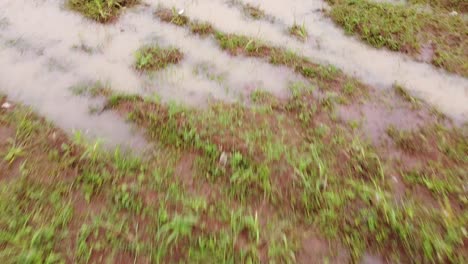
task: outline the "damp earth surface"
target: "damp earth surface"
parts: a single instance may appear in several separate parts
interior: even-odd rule
[[[394,1],[351,0],[166,0],[0,0],[0,260],[6,263],[400,263],[468,263],[468,7],[464,1],[422,0]]]

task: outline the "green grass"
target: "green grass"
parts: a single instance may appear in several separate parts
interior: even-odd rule
[[[257,20],[261,19],[265,17],[265,13],[264,11],[259,8],[261,7],[250,5],[252,4],[244,4],[242,8],[245,14],[252,18],[253,19]]]
[[[171,9],[166,8],[162,7],[159,7],[154,13],[156,17],[157,17],[164,22],[169,23],[171,23],[177,26],[186,26],[189,22],[189,18],[183,14],[179,14],[177,10],[175,8]]]
[[[177,64],[183,59],[183,55],[178,49],[174,48],[163,48],[159,46],[146,46],[137,51],[135,56],[136,58],[135,66],[138,70],[149,71],[155,71],[163,69],[171,65]]]
[[[428,5],[434,8],[439,8],[447,10],[448,12],[455,11],[466,13],[468,10],[468,3],[465,2],[467,1],[459,0],[410,0],[409,3],[414,4]]]
[[[201,35],[202,36],[206,36],[212,34],[214,31],[212,25],[206,22],[191,22],[190,25],[190,29],[193,34]]]
[[[404,101],[406,101],[411,104],[414,108],[419,108],[421,103],[420,100],[410,94],[407,90],[407,89],[402,86],[398,84],[394,84],[394,89],[397,95],[401,97]]]
[[[467,145],[461,132],[438,125],[420,131],[429,142],[437,142],[424,151],[419,142],[413,149],[413,135],[394,132],[392,138],[402,141],[396,144],[424,165],[411,171],[381,153],[381,149],[362,140],[354,134],[354,129],[330,115],[329,108],[334,99],[314,98],[314,87],[298,83],[291,86],[292,97],[283,102],[266,93],[258,91],[252,94],[255,105],[248,107],[218,103],[209,105],[206,109],[191,109],[175,104],[164,104],[132,95],[100,94],[107,97],[106,111],[114,110],[144,129],[154,146],[151,156],[135,157],[118,148],[111,151],[101,148],[99,142],[86,142],[79,132],[72,141],[54,127],[20,106],[9,112],[0,112],[0,125],[16,129],[9,144],[0,144],[0,156],[15,157],[0,161],[0,168],[11,176],[6,179],[1,178],[0,198],[2,235],[0,259],[16,259],[20,261],[75,260],[79,262],[115,262],[117,257],[143,263],[149,259],[159,262],[197,262],[215,260],[221,262],[296,262],[304,234],[312,232],[322,239],[343,245],[356,262],[367,252],[375,252],[384,258],[398,261],[463,262],[463,229],[468,220],[462,206],[466,202],[462,191]],[[408,189],[401,200],[396,199],[390,186],[393,173],[400,173]],[[333,68],[326,67],[312,73],[326,80],[339,73]],[[433,200],[428,200],[421,188],[429,192]],[[48,136],[57,133],[58,143]]]
[[[103,95],[109,92],[110,88],[108,83],[104,83],[100,81],[98,81],[91,84],[87,83],[83,83],[71,86],[69,89],[74,95],[83,96],[87,96],[96,97],[100,95]]]
[[[400,4],[379,3],[363,0],[330,0],[332,7],[329,16],[350,35],[356,35],[368,44],[378,48],[387,48],[394,51],[400,51],[417,58],[422,48],[430,42],[434,50],[430,63],[454,73],[464,76],[468,76],[468,69],[466,47],[467,22],[460,16],[452,16],[440,9],[436,9],[432,12],[420,10],[417,6]]]
[[[294,25],[289,28],[289,34],[302,41],[303,41],[307,40],[308,36],[308,33],[306,28],[304,24],[302,25],[300,25],[296,23],[294,23]]]
[[[269,53],[271,49],[267,45],[256,39],[240,35],[230,34],[225,34],[219,31],[215,33],[215,37],[219,44],[221,48],[227,50],[230,54],[235,55],[246,53],[250,56],[258,57],[262,57]]]
[[[463,259],[454,249],[461,246],[462,235],[459,228],[467,221],[461,216],[452,222],[442,224],[443,213],[432,208],[430,204],[417,205],[418,193],[408,193],[403,204],[394,201],[388,183],[391,179],[387,171],[388,166],[398,166],[379,154],[374,147],[354,136],[351,128],[344,127],[331,118],[318,124],[314,120],[323,112],[327,113],[328,104],[321,104],[312,112],[308,112],[314,102],[309,89],[295,86],[292,98],[283,106],[278,102],[268,111],[252,111],[234,106],[213,105],[208,110],[198,111],[173,106],[165,107],[139,101],[130,112],[131,119],[146,129],[154,140],[192,152],[201,153],[197,167],[201,176],[208,178],[210,183],[230,186],[224,193],[241,204],[250,204],[259,199],[263,199],[317,227],[326,238],[339,240],[348,247],[353,258],[357,260],[369,249],[380,251],[388,258],[404,260],[417,259],[423,261],[448,260],[454,261]],[[451,189],[461,174],[452,174],[467,165],[465,160],[461,159],[466,143],[459,134],[454,134],[455,142],[443,140],[447,135],[436,139],[440,144],[440,154],[449,159],[455,169],[444,175],[452,181],[447,182],[429,178],[423,181],[409,181],[411,185],[419,185],[441,194],[455,195],[457,203],[461,203],[459,189]],[[263,254],[255,245],[262,241],[262,228],[257,227],[256,217],[251,215],[240,225],[238,220],[231,219],[232,231],[247,228],[245,234],[250,242],[245,248],[253,261]],[[300,131],[301,145],[291,145],[283,135],[290,136],[289,132],[278,132],[278,125],[280,131],[293,128]],[[294,177],[290,184],[280,185],[289,178],[278,178],[282,171],[293,171]],[[262,100],[263,95],[257,92],[253,95],[260,107],[271,102]],[[422,151],[413,148],[402,140],[399,144],[407,151]],[[282,251],[281,259],[292,259],[290,251]],[[219,160],[223,152],[227,154],[227,164],[221,164]],[[428,231],[436,226],[442,227],[430,237]],[[453,239],[446,238],[448,230],[455,232]],[[447,145],[454,148],[454,154],[446,153]],[[203,249],[212,253],[213,248],[203,244]],[[278,246],[270,243],[273,256]],[[264,124],[258,122],[258,118],[271,121]],[[448,130],[436,130],[440,133],[453,133]],[[292,120],[289,124],[279,120]],[[271,170],[272,165],[278,169]]]
[[[89,18],[97,21],[103,23],[111,22],[118,17],[122,10],[124,8],[133,6],[139,3],[139,0],[68,0],[68,5],[71,9],[81,13],[85,16]]]
[[[8,151],[5,155],[4,157],[4,161],[9,162],[7,163],[11,164],[19,157],[23,155],[23,148],[20,146],[16,146],[16,144],[12,144]]]

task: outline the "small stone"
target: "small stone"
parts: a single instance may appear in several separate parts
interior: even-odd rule
[[[448,212],[446,210],[442,210],[442,211],[444,215],[444,216],[448,218],[450,216]]]
[[[226,166],[228,159],[228,155],[224,152],[223,151],[220,157],[219,162],[222,166]]]
[[[457,16],[458,14],[458,12],[454,11],[453,11],[448,14],[451,16]]]
[[[178,11],[178,15],[183,15],[185,11],[186,10],[182,9]]]
[[[381,199],[381,197],[377,192],[375,195],[375,199],[377,203],[379,203]]]
[[[12,107],[12,105],[8,102],[4,102],[1,106],[2,109],[8,109]]]

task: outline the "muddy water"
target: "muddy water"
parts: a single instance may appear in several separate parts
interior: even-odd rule
[[[205,105],[208,99],[217,99],[232,101],[242,99],[254,89],[266,89],[279,96],[284,96],[289,83],[300,78],[288,70],[272,66],[264,62],[248,59],[232,58],[217,48],[212,40],[206,40],[190,36],[186,30],[158,22],[153,16],[154,7],[142,5],[126,11],[116,24],[108,25],[101,25],[85,19],[81,15],[64,9],[64,1],[32,0],[1,0],[0,5],[0,92],[6,93],[11,99],[27,103],[62,127],[70,131],[75,129],[88,131],[91,136],[101,137],[115,144],[129,143],[137,146],[143,144],[141,140],[124,121],[109,113],[98,115],[89,115],[89,108],[100,103],[72,95],[69,88],[77,84],[98,81],[108,84],[111,88],[119,91],[149,95],[158,94],[165,100],[173,100],[193,105]],[[182,64],[158,73],[148,75],[137,72],[133,69],[135,51],[143,45],[156,43],[163,46],[174,46],[179,48],[186,54]]]
[[[460,121],[466,121],[468,117],[468,79],[447,73],[428,64],[416,61],[401,54],[372,48],[363,44],[355,38],[347,36],[328,19],[321,10],[329,8],[327,4],[320,0],[272,0],[268,1],[254,0],[243,0],[244,3],[249,3],[262,9],[269,15],[275,17],[275,22],[259,20],[255,21],[246,17],[239,7],[227,5],[225,0],[180,0],[158,1],[148,1],[154,3],[160,2],[167,6],[172,5],[179,8],[184,8],[188,16],[209,21],[224,31],[240,33],[258,37],[299,52],[319,62],[333,64],[346,72],[359,78],[369,84],[384,88],[390,88],[396,82],[404,86],[417,96],[436,106],[443,112]],[[306,25],[310,36],[306,43],[301,43],[287,36],[287,27],[295,22]]]
[[[131,142],[130,145],[142,145],[140,138],[124,121],[109,113],[98,115],[89,115],[89,107],[101,103],[72,95],[69,88],[79,83],[98,81],[106,83],[114,90],[152,96],[156,94],[166,101],[172,100],[202,107],[210,100],[239,101],[255,89],[265,89],[279,96],[286,96],[289,83],[302,79],[289,70],[281,67],[275,67],[256,59],[234,58],[219,49],[211,38],[203,39],[190,35],[187,30],[159,22],[152,14],[159,4],[169,7],[183,8],[189,17],[210,22],[223,31],[254,36],[299,52],[320,62],[333,64],[368,83],[388,89],[395,81],[402,84],[421,97],[437,106],[444,112],[458,119],[468,119],[468,80],[439,71],[426,64],[416,62],[398,54],[370,48],[345,35],[330,22],[319,10],[327,6],[321,1],[297,0],[245,1],[259,6],[274,17],[274,21],[255,21],[245,16],[238,6],[223,0],[144,0],[142,4],[134,8],[127,9],[116,23],[102,26],[64,8],[64,1],[50,0],[0,0],[0,91],[9,95],[12,99],[26,103],[67,130],[79,129],[89,131],[90,135],[102,137],[115,144]],[[185,58],[181,64],[153,74],[143,74],[133,70],[134,54],[140,46],[155,43],[164,46],[176,46],[184,52]],[[297,42],[286,34],[287,29],[294,21],[305,24],[311,36],[306,43]]]

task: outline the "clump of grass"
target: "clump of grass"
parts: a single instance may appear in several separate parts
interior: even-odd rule
[[[214,29],[213,27],[210,23],[204,22],[200,22],[196,21],[190,23],[190,31],[194,34],[200,35],[202,36],[206,36],[211,34],[214,33]]]
[[[413,131],[402,131],[392,126],[387,128],[387,135],[394,140],[395,144],[401,149],[406,152],[411,154],[420,153],[426,152],[428,149],[427,145],[428,143],[426,137],[422,133],[418,133]]]
[[[109,95],[110,93],[110,88],[108,83],[99,81],[95,81],[97,82],[87,83],[79,83],[70,87],[70,91],[75,95],[79,96],[83,96],[96,97],[102,95]]]
[[[421,46],[431,42],[434,47],[434,54],[430,63],[434,65],[464,76],[468,76],[468,53],[466,53],[466,45],[464,36],[468,33],[466,22],[461,16],[452,16],[439,10],[432,12],[421,11],[417,6],[405,5],[397,5],[386,3],[378,3],[365,0],[328,0],[333,5],[329,15],[336,23],[343,27],[346,33],[359,36],[364,41],[377,48],[385,47],[393,51],[398,51],[406,53],[416,58],[420,55]]]
[[[122,102],[123,101],[130,102],[134,102],[139,100],[140,99],[139,97],[135,95],[123,94],[111,94],[113,95],[109,95],[105,108],[112,108],[116,106]]]
[[[261,104],[270,103],[274,100],[274,96],[270,93],[266,91],[260,89],[256,89],[250,94],[250,98],[253,103]]]
[[[257,20],[261,19],[265,17],[265,13],[264,11],[259,8],[261,7],[250,5],[252,4],[246,4],[245,6],[244,4],[242,10],[243,8],[244,13],[253,19]]]
[[[416,170],[412,170],[403,173],[403,178],[407,183],[411,184],[415,184],[422,185],[430,191],[436,196],[442,197],[453,194],[458,195],[463,195],[463,181],[459,181],[454,177],[440,177],[445,176],[443,171],[436,171],[431,168],[426,168],[424,169]]]
[[[214,33],[214,28],[210,23],[206,22],[196,21],[192,21],[186,16],[177,12],[175,8],[171,9],[163,7],[159,7],[155,12],[155,16],[159,18],[161,21],[179,26],[180,27],[184,27],[188,25],[191,33],[203,36],[206,36]]]
[[[97,21],[103,23],[109,22],[116,18],[120,13],[122,9],[126,7],[130,7],[137,4],[140,0],[69,0],[68,4],[70,8],[81,13],[85,16],[89,18]]]
[[[175,8],[171,9],[162,7],[160,7],[156,10],[155,14],[161,21],[179,26],[186,26],[189,22],[189,18],[183,14],[179,14],[177,10]]]
[[[363,84],[356,80],[343,74],[340,70],[331,65],[323,66],[312,62],[306,57],[300,56],[295,53],[282,48],[269,45],[256,39],[247,37],[242,35],[230,34],[226,34],[217,30],[215,36],[219,46],[234,56],[241,55],[252,57],[258,57],[268,59],[269,62],[275,65],[283,65],[288,67],[305,77],[317,83],[320,88],[326,90],[334,90],[343,91],[345,84],[352,82],[354,86],[353,94],[349,94],[349,96],[354,96],[358,93],[357,88],[360,94],[364,93],[368,90]]]
[[[411,95],[404,87],[398,84],[394,84],[394,89],[397,95],[401,97],[404,100],[410,103],[416,108],[418,108],[420,105],[420,101],[416,98]]]
[[[371,45],[378,48],[385,47],[395,51],[403,49],[412,50],[417,50],[419,46],[416,36],[423,26],[415,9],[407,8],[403,8],[389,4],[379,4],[362,0],[350,1],[345,0],[343,1],[334,1],[330,15],[335,22],[342,26],[347,34],[356,34]]]
[[[113,192],[113,199],[116,205],[119,209],[123,209],[128,210],[137,214],[141,212],[143,204],[138,195],[138,193],[135,187],[136,186],[130,186],[126,184],[124,184],[116,188]]]
[[[15,160],[23,155],[23,148],[20,146],[16,146],[16,144],[13,144],[9,149],[3,159],[11,165]]]
[[[146,71],[151,70],[155,71],[163,69],[173,64],[178,64],[183,58],[183,54],[176,48],[163,48],[159,46],[155,45],[156,46],[149,46],[141,48],[136,54],[136,68],[139,70],[144,70]]]
[[[468,4],[466,1],[462,0],[409,0],[408,2],[412,4],[426,4],[431,6],[432,7],[437,8],[444,9],[450,12],[451,11],[457,11],[465,13],[468,12]]]
[[[249,38],[245,36],[233,34],[225,34],[221,32],[217,31],[215,36],[217,41],[221,48],[226,50],[233,55],[238,55],[242,53],[246,53],[250,56],[259,57],[263,57],[268,56],[272,49],[265,44],[260,41],[253,38]]]
[[[293,26],[289,28],[289,33],[292,37],[293,36],[302,41],[305,41],[308,37],[308,33],[306,28],[304,24],[302,25],[300,25],[296,23],[295,22]]]

